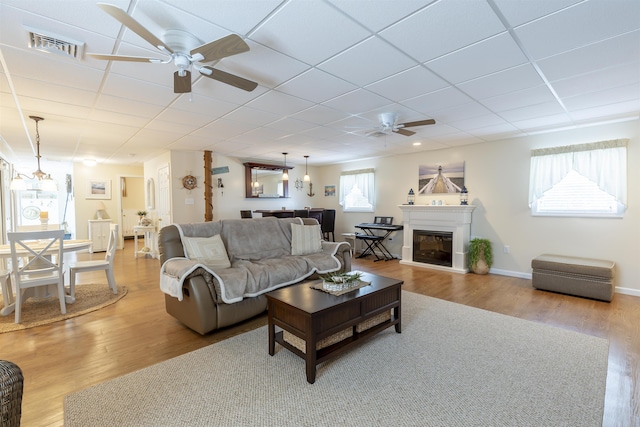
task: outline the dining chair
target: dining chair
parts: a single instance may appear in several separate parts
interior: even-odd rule
[[[76,274],[84,272],[93,271],[105,270],[106,275],[109,286],[114,294],[118,293],[113,267],[117,241],[118,239],[118,224],[111,224],[108,243],[105,258],[102,260],[92,260],[71,262],[68,264],[69,268],[69,293],[72,300],[75,300],[75,284]]]
[[[250,210],[240,210],[241,218],[244,219],[248,218],[252,218],[252,211]]]
[[[12,270],[15,281],[16,292],[15,301],[15,323],[21,323],[22,302],[28,298],[37,287],[42,287],[46,285],[54,285],[60,304],[61,313],[66,314],[63,267],[63,244],[64,230],[52,230],[48,231],[14,232],[7,232],[11,250]]]

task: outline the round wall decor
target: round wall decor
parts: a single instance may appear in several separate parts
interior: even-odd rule
[[[183,187],[186,189],[191,190],[197,187],[197,178],[191,175],[186,175],[188,176],[183,177],[182,182]]]

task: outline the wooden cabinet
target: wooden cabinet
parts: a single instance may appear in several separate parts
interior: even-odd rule
[[[111,219],[105,219],[107,220],[101,219],[103,220],[88,220],[88,236],[92,243],[92,247],[90,250],[91,253],[96,252],[103,252],[107,250],[109,238]]]

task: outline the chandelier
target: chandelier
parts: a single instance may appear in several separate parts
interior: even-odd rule
[[[42,182],[41,190],[46,191],[57,191],[57,183],[52,179],[51,175],[42,171],[40,165],[40,139],[38,125],[38,121],[45,120],[41,117],[35,116],[30,116],[28,117],[36,122],[36,148],[37,170],[33,172],[32,176],[28,176],[17,172],[15,176],[12,180],[10,186],[10,190],[26,190],[27,186],[23,178],[30,179],[37,179]]]

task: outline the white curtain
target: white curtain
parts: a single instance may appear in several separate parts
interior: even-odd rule
[[[627,163],[626,150],[628,139],[620,139],[579,145],[532,150],[530,178],[529,199],[530,206],[538,199],[542,197],[544,192],[550,189],[564,178],[572,169],[597,184],[599,188],[611,195],[620,203],[626,207],[626,195],[627,191],[626,176]]]
[[[339,196],[339,203],[344,210],[359,211],[373,211],[375,204],[375,178],[374,169],[365,169],[343,172],[340,177]]]

